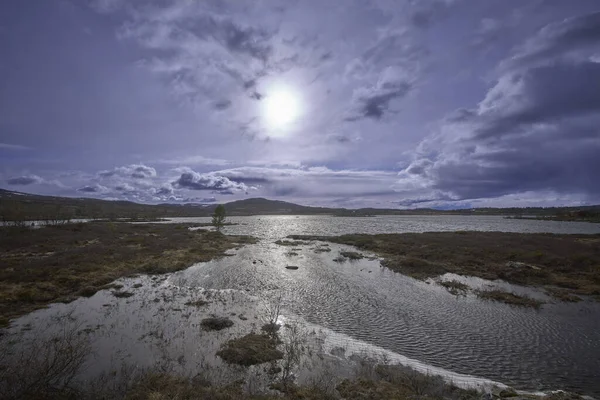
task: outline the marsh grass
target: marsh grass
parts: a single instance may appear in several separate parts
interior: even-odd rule
[[[216,354],[228,363],[247,366],[265,363],[277,360],[283,358],[283,352],[277,348],[279,341],[270,334],[261,334],[251,333],[240,338],[228,340]]]
[[[305,241],[289,240],[278,240],[274,242],[274,243],[281,246],[290,246],[295,247],[300,246],[307,245],[310,243]]]
[[[513,293],[500,290],[493,290],[489,291],[476,291],[475,294],[480,298],[487,300],[491,300],[496,301],[515,306],[525,307],[529,307],[539,309],[545,302],[526,296],[518,295]]]
[[[224,317],[209,317],[211,318],[206,318],[201,321],[201,326],[203,330],[208,331],[217,331],[225,329],[230,327],[234,325],[234,322],[228,318]]]
[[[48,226],[38,229],[27,229],[8,235],[4,234],[7,228],[0,228],[0,251],[2,255],[0,263],[0,321],[6,324],[9,319],[25,314],[53,302],[70,301],[79,296],[89,297],[116,279],[137,274],[161,274],[184,269],[197,262],[207,261],[224,255],[225,251],[243,244],[256,242],[253,238],[242,236],[227,236],[217,232],[187,229],[190,225],[166,224],[134,224],[109,222],[103,223],[69,224]]]
[[[289,235],[291,240],[318,240],[355,246],[359,249],[376,253],[383,258],[382,265],[397,272],[419,279],[433,278],[448,272],[491,280],[501,279],[510,283],[529,286],[564,288],[569,294],[593,296],[600,300],[600,235],[580,235],[534,234],[495,232],[462,232],[437,232],[371,235],[363,234],[354,234],[331,237],[303,235]]]
[[[359,260],[364,258],[366,257],[362,254],[358,252],[350,251],[340,251],[340,256],[351,260]]]
[[[449,281],[445,281],[439,282],[439,284],[447,289],[451,294],[456,295],[466,295],[467,291],[469,290],[469,286],[456,280],[453,280]]]

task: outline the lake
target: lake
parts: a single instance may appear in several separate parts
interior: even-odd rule
[[[83,298],[69,304],[57,304],[19,319],[12,329],[32,336],[56,325],[52,318],[67,312],[91,333],[96,355],[90,374],[109,370],[124,362],[148,366],[160,355],[185,355],[180,363],[183,369],[202,363],[221,365],[214,354],[224,340],[241,335],[260,326],[264,303],[281,295],[283,319],[296,321],[317,336],[328,354],[362,352],[376,353],[425,371],[442,374],[455,381],[487,381],[500,382],[527,391],[562,389],[600,395],[600,303],[589,301],[573,304],[548,302],[540,310],[516,308],[505,304],[480,300],[471,295],[455,297],[434,281],[419,281],[383,268],[375,258],[340,263],[332,261],[346,246],[329,244],[330,252],[315,252],[318,242],[294,247],[294,255],[289,255],[291,248],[272,243],[291,234],[334,235],[349,233],[385,233],[468,230],[518,232],[579,233],[600,234],[600,224],[508,219],[492,216],[387,216],[353,218],[317,216],[257,216],[229,218],[238,225],[224,227],[224,233],[252,235],[261,239],[259,243],[240,248],[225,258],[195,265],[183,271],[160,277],[142,277],[119,280],[136,294],[128,299],[117,299],[108,291],[102,291],[90,298]],[[219,332],[200,332],[199,321],[210,314],[229,315],[235,320],[234,328]],[[494,285],[549,301],[545,294],[537,290],[473,278],[462,278],[474,287]],[[177,218],[165,223],[187,222],[192,223],[209,222],[210,218]],[[208,299],[210,303],[201,309],[184,305],[197,298]],[[297,270],[285,269],[289,265],[298,266]]]

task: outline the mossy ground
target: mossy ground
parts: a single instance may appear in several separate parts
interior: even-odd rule
[[[568,295],[581,295],[592,296],[600,300],[600,235],[569,235],[458,231],[460,232],[436,232],[374,235],[356,234],[331,237],[300,235],[290,235],[291,240],[320,240],[355,246],[359,249],[376,253],[384,258],[382,265],[393,270],[418,279],[432,278],[448,272],[468,276],[474,276],[490,280],[501,279],[510,283],[528,286],[542,287],[550,290],[550,294],[563,301]]]
[[[84,223],[49,226],[37,229],[0,228],[0,322],[6,324],[9,319],[25,314],[53,302],[69,301],[79,296],[90,296],[117,278],[139,274],[161,274],[184,269],[197,262],[207,261],[224,255],[226,250],[254,241],[253,237],[227,236],[217,232],[201,230],[189,231],[189,225],[177,224],[136,224],[103,222],[99,223]],[[115,296],[122,296],[122,292],[116,291]]]
[[[224,344],[217,354],[220,357],[228,363],[246,366],[254,365],[274,361],[282,358],[284,353],[277,348],[279,343],[274,335],[251,333],[240,338],[230,340]]]

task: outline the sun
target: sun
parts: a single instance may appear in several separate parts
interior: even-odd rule
[[[280,87],[273,90],[265,96],[264,105],[264,117],[268,127],[272,130],[279,131],[284,130],[299,117],[301,110],[300,102],[298,94],[290,88]]]

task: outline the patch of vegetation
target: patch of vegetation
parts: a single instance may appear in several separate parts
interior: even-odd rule
[[[451,294],[456,295],[464,295],[469,290],[469,286],[463,283],[456,280],[453,280],[449,281],[445,281],[439,282],[439,284],[447,289]]]
[[[339,255],[343,257],[352,260],[359,260],[365,258],[364,255],[358,252],[348,251],[341,251]]]
[[[112,294],[114,297],[121,298],[128,298],[133,296],[134,294],[134,293],[126,291],[113,291]]]
[[[572,294],[567,290],[559,288],[547,288],[546,293],[550,296],[558,300],[565,302],[578,302],[582,301],[581,297]]]
[[[228,318],[224,317],[209,317],[211,318],[206,318],[201,321],[201,326],[203,330],[208,331],[217,331],[225,329],[234,325],[233,321]]]
[[[317,247],[314,249],[314,253],[316,253],[331,252],[331,249],[328,247]]]
[[[487,300],[491,300],[505,303],[510,305],[526,307],[530,307],[538,309],[545,303],[541,301],[527,296],[516,295],[516,294],[500,290],[493,290],[491,291],[477,291],[475,292],[478,297]]]
[[[246,366],[260,364],[277,360],[283,358],[283,352],[277,349],[278,341],[270,335],[252,333],[237,339],[232,339],[225,343],[216,354],[228,363]]]
[[[261,330],[266,333],[272,337],[274,337],[280,329],[282,325],[275,323],[270,323],[272,322],[264,324],[261,328]]]
[[[91,296],[99,290],[110,288],[109,284],[118,278],[140,274],[162,274],[184,269],[197,262],[207,261],[224,255],[225,251],[245,243],[255,243],[255,238],[243,236],[227,236],[217,232],[188,230],[193,225],[173,224],[137,224],[104,222],[104,223],[65,224],[47,226],[39,229],[25,229],[16,231],[11,228],[0,228],[0,318],[11,319],[45,306],[50,303],[71,300],[76,296]],[[6,230],[11,230],[11,234],[6,234]]]
[[[286,256],[290,257],[294,256],[298,256],[300,254],[294,251],[290,251],[286,253]]]
[[[204,300],[198,299],[200,300],[189,301],[184,304],[187,306],[201,307],[206,305],[210,303],[209,302]]]
[[[278,240],[274,242],[275,244],[283,246],[300,246],[307,245],[310,243],[305,241],[285,240]]]
[[[574,295],[594,296],[600,300],[600,235],[568,235],[462,231],[460,232],[437,232],[371,235],[363,234],[354,234],[331,237],[308,235],[289,235],[290,240],[318,240],[355,246],[361,250],[377,253],[383,258],[382,265],[397,272],[419,279],[433,278],[448,272],[491,280],[501,279],[514,284],[549,288],[554,287],[561,288]]]

